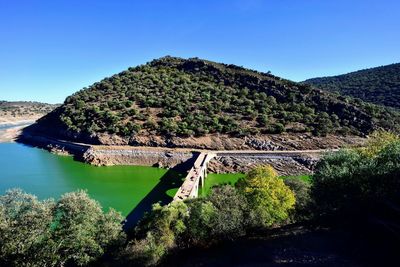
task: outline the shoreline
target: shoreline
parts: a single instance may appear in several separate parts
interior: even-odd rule
[[[218,156],[211,161],[209,167],[211,172],[218,173],[233,173],[246,172],[254,166],[262,164],[270,164],[282,175],[288,175],[311,174],[316,163],[323,154],[335,151],[335,149],[309,150],[241,150],[210,150],[186,148],[153,147],[139,146],[120,146],[92,145],[60,140],[42,136],[25,135],[21,136],[18,142],[47,150],[52,153],[62,155],[72,155],[74,159],[91,165],[100,166],[127,165],[160,167],[169,169],[182,167],[192,160],[198,154],[202,152],[209,153],[214,153]]]
[[[5,143],[14,142],[22,132],[22,129],[36,122],[36,120],[34,120],[26,119],[27,120],[6,121],[0,122],[0,143]]]

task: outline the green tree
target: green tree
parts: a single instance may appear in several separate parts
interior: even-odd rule
[[[199,244],[205,244],[213,240],[212,232],[213,230],[213,221],[216,216],[218,211],[214,205],[209,201],[205,199],[200,198],[198,199],[194,199],[187,202],[189,210],[189,216],[186,221],[187,227],[187,238],[190,243]]]
[[[295,195],[296,201],[294,210],[291,213],[291,220],[294,222],[303,221],[311,218],[312,214],[311,207],[312,200],[310,194],[311,184],[302,180],[297,177],[289,177],[284,180],[285,185],[289,187],[293,191]]]
[[[211,202],[215,208],[216,212],[211,221],[211,236],[215,239],[233,239],[244,234],[246,228],[245,219],[245,215],[248,210],[247,202],[246,198],[242,195],[231,185],[222,185],[213,188],[207,198],[207,200]]]
[[[6,192],[6,194],[0,197],[0,265],[5,266],[9,265],[14,266],[36,266],[53,265],[55,260],[57,260],[57,255],[52,255],[56,250],[55,243],[51,241],[51,237],[52,211],[54,204],[52,200],[44,201],[39,201],[35,196],[25,193],[19,189],[14,189]]]
[[[346,221],[357,221],[363,218],[363,216],[370,212],[375,212],[381,209],[383,203],[395,202],[400,191],[400,141],[396,141],[384,145],[379,149],[374,145],[372,148],[373,153],[371,154],[359,149],[343,150],[333,154],[325,156],[317,165],[312,184],[311,194],[315,202],[315,209],[318,215],[325,216],[346,217]],[[378,143],[374,141],[373,144]]]
[[[122,216],[111,209],[107,214],[104,214],[100,205],[97,201],[90,199],[85,191],[78,191],[64,194],[56,204],[53,212],[54,216],[52,237],[58,248],[57,252],[60,258],[61,265],[68,262],[72,262],[79,265],[84,265],[103,255],[108,245],[112,245],[124,238],[121,229]]]
[[[121,244],[124,240],[121,224],[122,216],[112,210],[104,215],[99,203],[89,198],[85,191],[79,191],[63,195],[59,201],[48,200],[40,201],[34,196],[18,190],[12,190],[0,197],[0,264],[6,266],[63,266],[68,264],[77,265],[86,265],[103,255],[108,248]]]
[[[239,180],[236,185],[240,193],[246,197],[249,207],[249,212],[248,216],[249,222],[252,227],[269,227],[283,222],[288,219],[289,213],[294,207],[295,203],[295,197],[293,192],[286,186],[282,180],[278,178],[276,171],[271,166],[267,165],[257,167],[250,171],[246,176],[246,177]]]
[[[132,261],[138,264],[149,265],[153,265],[159,262],[166,253],[177,246],[178,238],[186,229],[184,221],[188,215],[188,210],[186,204],[182,202],[175,202],[163,207],[159,204],[155,204],[151,212],[144,217],[135,230],[137,239],[130,242],[123,253],[124,261]]]
[[[358,151],[363,154],[369,157],[373,157],[377,155],[380,151],[388,145],[397,141],[400,141],[400,137],[396,134],[392,132],[384,131],[375,131],[369,136],[367,141],[365,145]]]

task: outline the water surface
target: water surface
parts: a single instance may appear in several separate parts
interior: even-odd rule
[[[119,166],[97,167],[75,161],[72,157],[55,155],[43,150],[15,143],[1,143],[0,148],[0,194],[4,194],[7,189],[14,188],[21,188],[27,192],[37,195],[41,199],[52,197],[57,198],[64,193],[80,189],[86,189],[90,196],[100,202],[105,210],[112,207],[126,215],[130,212],[144,199],[150,194],[154,197],[149,201],[169,201],[180,185],[183,175],[175,172],[153,167],[131,166]],[[157,190],[157,195],[151,194],[153,190]]]
[[[138,166],[116,166],[98,167],[76,161],[72,157],[55,155],[41,149],[31,147],[16,143],[0,143],[0,194],[4,194],[9,188],[20,188],[29,193],[36,195],[41,199],[50,198],[58,198],[64,193],[80,189],[87,190],[90,196],[100,202],[105,211],[111,207],[119,211],[125,216],[129,214],[135,221],[141,217],[144,211],[148,211],[153,203],[158,202],[165,204],[169,203],[181,184],[185,174],[161,168]],[[212,186],[223,183],[229,183],[234,184],[244,174],[216,174],[210,173],[206,179],[205,185],[199,195],[206,195],[210,190]]]

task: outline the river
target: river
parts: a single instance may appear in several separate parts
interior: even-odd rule
[[[64,193],[80,189],[87,190],[90,196],[100,202],[105,211],[110,207],[119,211],[126,216],[134,209],[143,206],[147,203],[160,201],[165,204],[169,202],[181,184],[184,174],[153,167],[135,166],[119,166],[97,167],[76,161],[72,157],[55,155],[43,150],[16,143],[0,143],[0,194],[4,194],[9,188],[20,188],[29,193],[37,195],[40,199],[51,198],[58,198]],[[234,182],[242,175],[234,174],[210,174],[207,179],[203,194],[207,193],[213,185],[228,182]]]

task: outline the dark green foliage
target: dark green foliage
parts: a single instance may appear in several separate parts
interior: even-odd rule
[[[192,200],[187,203],[190,215],[187,221],[187,229],[188,239],[195,243],[208,243],[220,240],[226,240],[233,239],[244,234],[246,227],[246,217],[245,215],[248,211],[247,201],[244,196],[239,194],[235,188],[229,185],[223,185],[212,188],[211,193],[204,199],[198,199]]]
[[[211,192],[208,197],[208,200],[213,204],[217,211],[217,213],[213,219],[212,230],[211,232],[215,239],[220,239],[225,240],[229,239],[233,239],[244,234],[246,226],[246,213],[248,209],[246,198],[242,195],[233,187],[229,185],[224,185],[212,188]]]
[[[35,196],[25,193],[20,190],[10,190],[4,195],[0,197],[0,266],[81,266],[86,265],[102,256],[108,248],[117,246],[124,242],[124,236],[121,225],[122,216],[112,210],[104,214],[99,203],[89,198],[85,192],[81,191],[65,194],[56,203],[52,200],[40,201]]]
[[[208,134],[222,133],[237,136],[255,135],[259,133],[312,132],[317,135],[325,135],[331,133],[367,134],[377,127],[396,128],[400,118],[398,113],[383,108],[346,98],[339,98],[304,85],[279,78],[270,74],[261,73],[235,66],[216,63],[198,59],[185,59],[165,57],[141,66],[135,67],[103,80],[68,97],[60,108],[40,121],[38,125],[50,125],[58,130],[57,134],[64,133],[64,138],[77,139],[100,133],[108,133],[126,137],[149,132],[154,135],[202,136]]]
[[[312,202],[310,194],[310,189],[311,185],[310,183],[300,179],[299,177],[289,177],[284,179],[284,183],[294,192],[296,200],[295,207],[293,211],[290,215],[291,221],[296,222],[303,221],[311,218],[312,213],[311,208],[311,202]]]
[[[317,211],[319,215],[339,215],[344,216],[353,220],[360,219],[357,217],[379,207],[382,203],[394,201],[399,196],[400,190],[400,142],[396,141],[384,147],[384,148],[372,156],[357,150],[345,150],[325,157],[318,163],[316,171],[313,177],[312,196],[314,198]]]
[[[158,204],[154,204],[152,212],[146,215],[136,228],[136,239],[130,242],[122,254],[123,261],[133,261],[137,264],[144,265],[153,265],[159,262],[162,257],[170,250],[177,247],[180,236],[187,229],[184,222],[187,215],[187,206],[182,202],[177,202],[163,207]]]
[[[400,63],[362,70],[342,75],[327,77],[315,78],[304,81],[304,83],[310,84],[316,87],[333,92],[337,92],[341,94],[362,99],[362,100],[377,104],[398,108],[400,108]]]

